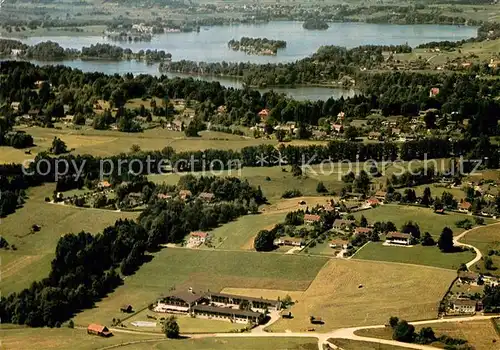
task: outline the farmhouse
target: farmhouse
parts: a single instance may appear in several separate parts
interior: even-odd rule
[[[113,335],[112,334],[106,326],[104,326],[97,324],[90,324],[87,329],[87,333],[89,334],[96,335],[104,337],[108,337]]]
[[[470,202],[464,201],[460,203],[458,209],[459,211],[465,213],[469,213],[471,211],[472,205]]]
[[[215,195],[213,193],[203,192],[199,194],[199,198],[202,200],[206,202],[210,202],[214,199]]]
[[[183,200],[185,200],[191,197],[192,196],[192,192],[188,190],[182,190],[180,191],[179,192],[179,197]]]
[[[340,219],[336,219],[333,224],[333,228],[337,230],[344,230],[348,229],[354,225],[355,225],[355,221],[354,220]]]
[[[273,300],[220,293],[194,293],[191,287],[187,292],[179,292],[160,299],[154,308],[154,312],[179,313],[189,314],[197,317],[224,320],[235,322],[246,323],[251,322],[257,324],[261,323],[265,317],[264,312],[267,310],[281,310],[281,302],[278,300]],[[245,304],[249,307],[241,310],[239,306]]]
[[[366,205],[370,206],[371,207],[375,207],[381,204],[381,202],[376,197],[372,197],[366,200]]]
[[[188,243],[189,245],[194,246],[198,246],[206,242],[209,236],[209,234],[205,232],[195,231],[197,232],[191,232],[189,236]]]
[[[102,181],[98,183],[98,188],[101,189],[106,189],[111,187],[111,184],[107,181]]]
[[[451,304],[451,310],[455,313],[468,314],[472,314],[476,312],[477,302],[474,300],[456,298],[458,299],[453,300]]]
[[[319,215],[311,214],[305,214],[304,217],[304,222],[307,224],[312,224],[321,220],[321,217]]]
[[[388,192],[382,191],[377,191],[374,196],[376,198],[381,201],[385,200],[387,193]]]
[[[157,193],[157,198],[160,199],[164,200],[168,200],[172,198],[172,196],[167,194],[159,193],[158,195]]]
[[[330,241],[329,246],[331,248],[338,248],[347,249],[348,245],[348,241],[347,240],[339,239],[338,238]]]
[[[301,238],[290,237],[286,238],[282,237],[275,240],[274,243],[276,245],[283,246],[281,245],[290,246],[301,247],[305,245],[305,243],[303,239]]]
[[[187,291],[181,291],[171,295],[165,297],[158,300],[157,304],[154,309],[155,312],[172,313],[189,313],[191,310],[191,308],[199,303],[207,302],[207,300],[204,296],[204,294],[197,294],[191,288]]]
[[[20,102],[12,102],[11,104],[11,108],[16,112],[19,110]]]
[[[472,283],[478,280],[479,276],[479,275],[473,272],[469,271],[459,271],[458,274],[458,278],[459,282],[463,284],[466,283]]]
[[[243,303],[247,303],[251,309],[272,310],[280,310],[281,306],[281,302],[277,300],[273,300],[260,298],[256,298],[238,295],[227,294],[221,293],[212,293],[210,292],[206,294],[207,299],[209,299],[210,303],[219,306],[223,307],[234,306],[238,306]]]
[[[357,227],[356,229],[355,227],[354,233],[355,235],[362,234],[370,234],[373,230],[373,229],[365,227]]]
[[[193,313],[196,317],[213,319],[227,320],[232,322],[241,323],[245,323],[252,322],[250,323],[260,324],[264,319],[264,314],[257,312],[247,310],[243,310],[230,308],[224,308],[216,307],[208,305],[197,305],[192,308]]]
[[[265,109],[261,110],[258,114],[258,115],[261,119],[261,121],[263,121],[267,120],[267,119],[269,115],[269,111],[270,113],[269,109]]]
[[[409,245],[411,240],[411,235],[409,234],[397,232],[389,232],[386,237],[386,242],[392,244],[405,245]]]

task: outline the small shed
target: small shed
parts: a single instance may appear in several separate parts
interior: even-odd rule
[[[126,313],[130,313],[134,310],[133,309],[132,305],[128,304],[126,305],[124,305],[120,307],[120,311]]]

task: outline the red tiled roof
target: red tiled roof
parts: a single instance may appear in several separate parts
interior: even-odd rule
[[[91,331],[93,331],[99,333],[103,333],[108,331],[106,327],[102,325],[96,324],[89,324],[88,328],[87,329]]]
[[[460,208],[463,209],[467,209],[467,210],[471,208],[472,206],[473,205],[469,202],[465,201],[461,203],[460,204]]]
[[[312,214],[305,214],[304,217],[304,221],[318,221],[322,218],[318,215]]]
[[[190,233],[190,236],[194,236],[198,237],[205,238],[208,236],[208,233],[199,231],[195,231],[195,232]]]

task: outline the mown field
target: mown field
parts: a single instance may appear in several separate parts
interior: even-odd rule
[[[442,253],[437,246],[427,246],[417,245],[410,247],[385,246],[380,242],[370,242],[358,252],[354,256],[355,259],[383,261],[423,265],[431,266],[454,270],[458,269],[461,263],[466,263],[474,258],[475,254],[470,251],[466,251],[453,253]]]
[[[285,213],[277,212],[279,213],[270,213],[255,215],[249,215],[241,217],[234,221],[221,226],[210,232],[212,245],[217,249],[242,249],[249,250],[253,249],[253,241],[258,232],[265,229],[271,229],[276,224],[284,221]]]
[[[386,263],[331,259],[314,280],[310,286],[291,309],[293,319],[281,319],[269,327],[269,331],[303,331],[310,327],[314,327],[318,331],[323,332],[337,328],[378,324],[385,324],[390,316],[397,315],[409,320],[417,320],[435,318],[437,314],[439,302],[456,275],[456,272],[418,266],[408,266]],[[324,325],[311,325],[309,319],[311,315],[324,319]]]
[[[148,347],[160,350],[226,350],[230,349],[251,350],[259,349],[266,350],[314,350],[318,349],[317,340],[314,338],[268,338],[258,338],[254,337],[250,338],[235,338],[226,337],[222,338],[214,338],[194,339],[178,341],[165,341],[148,343]],[[134,344],[122,347],[125,350],[135,350],[144,349],[144,344]]]
[[[155,254],[152,261],[144,265],[133,275],[125,278],[125,283],[96,305],[95,309],[87,310],[77,315],[74,320],[76,324],[83,325],[93,322],[100,322],[104,324],[109,324],[113,318],[124,318],[119,309],[122,304],[132,304],[135,311],[139,311],[155,301],[158,297],[169,293],[174,289],[181,290],[191,288],[200,291],[208,290],[217,291],[227,287],[248,288],[259,288],[298,291],[306,290],[321,268],[328,259],[323,258],[302,256],[292,256],[280,254],[237,251],[195,250],[180,248],[166,248]]]
[[[372,342],[359,341],[346,339],[329,339],[330,343],[335,345],[342,349],[347,350],[402,350],[407,348],[402,347],[376,343]]]
[[[164,336],[144,335],[138,334],[116,333],[113,337],[105,338],[88,335],[86,331],[82,329],[56,328],[29,328],[18,327],[8,329],[0,328],[0,349],[39,349],[37,350],[60,349],[88,350],[105,348],[104,347],[149,339],[163,340]]]
[[[495,224],[490,226],[480,227],[472,230],[465,235],[460,241],[464,243],[472,245],[478,248],[484,256],[487,256],[490,250],[500,250],[500,224]],[[484,264],[483,260],[479,261],[473,268],[474,271],[485,272],[491,273],[496,275],[500,273],[500,256],[496,255],[492,255],[489,257],[493,260],[493,264],[496,268],[496,270],[486,270]]]
[[[496,332],[492,322],[492,320],[477,320],[479,321],[461,322],[447,322],[416,326],[416,333],[423,327],[429,326],[434,330],[437,337],[445,335],[455,338],[467,340],[467,344],[478,350],[483,350],[498,349],[497,345],[500,341],[500,337]],[[392,330],[389,328],[381,328],[377,329],[366,329],[355,332],[356,335],[385,339],[392,339]],[[437,342],[431,345],[442,348],[444,345]]]
[[[97,233],[106,227],[113,224],[120,218],[128,218],[133,219],[137,217],[137,213],[116,212],[104,210],[88,209],[52,204],[43,201],[46,196],[51,196],[55,187],[52,183],[32,188],[27,191],[28,198],[24,206],[1,220],[0,232],[10,245],[15,245],[18,250],[2,250],[1,259],[1,274],[0,289],[3,295],[28,287],[33,281],[41,279],[49,275],[50,263],[54,255],[56,246],[60,237],[68,233],[77,233],[83,230],[92,233]],[[32,225],[40,225],[40,232],[30,233]]]
[[[457,221],[467,218],[474,220],[471,216],[457,213],[447,212],[444,214],[437,214],[433,212],[432,208],[426,208],[414,206],[408,206],[393,204],[387,204],[371,210],[362,211],[354,214],[355,218],[359,218],[363,215],[366,217],[369,223],[373,223],[377,221],[390,221],[394,223],[399,230],[409,220],[416,222],[419,226],[421,233],[428,232],[437,239],[445,226],[450,227],[456,236],[465,230],[454,226]],[[485,223],[490,223],[494,221],[489,219],[485,219]]]

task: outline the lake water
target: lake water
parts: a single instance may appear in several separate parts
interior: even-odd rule
[[[171,33],[154,36],[151,42],[118,43],[101,36],[86,36],[80,37],[56,36],[32,37],[22,40],[26,44],[32,45],[49,40],[58,42],[62,47],[80,49],[84,46],[99,43],[109,43],[132,49],[135,52],[140,50],[153,49],[163,50],[171,53],[174,61],[183,59],[195,61],[217,62],[221,61],[234,62],[273,63],[295,61],[311,55],[322,45],[336,45],[350,48],[370,44],[376,45],[407,44],[414,46],[425,42],[450,40],[455,41],[477,36],[477,27],[446,25],[403,25],[356,23],[331,23],[329,29],[324,31],[310,31],[302,28],[302,22],[290,21],[278,21],[256,25],[242,25],[202,27],[199,33]],[[75,60],[51,63],[62,64],[87,72],[98,71],[110,74],[158,74],[158,65],[147,65],[143,62],[129,61],[116,62]],[[277,56],[255,56],[228,49],[227,42],[232,39],[239,39],[243,36],[287,40],[287,48],[278,52]],[[356,92],[351,90],[316,87],[303,87],[292,89],[273,89],[284,92],[297,99],[326,99],[330,97],[351,96]],[[239,88],[243,85],[236,79],[229,79],[205,77],[198,77],[205,80],[216,80],[227,86]],[[186,76],[177,74],[167,74],[171,76]],[[49,62],[34,62],[40,64],[48,64]]]
[[[323,45],[331,45],[344,46],[350,48],[357,46],[371,44],[376,45],[403,44],[408,43],[411,47],[425,42],[450,40],[455,41],[477,36],[477,27],[449,25],[401,25],[357,23],[331,23],[329,29],[324,31],[310,31],[302,28],[302,22],[292,21],[277,21],[256,25],[245,24],[226,26],[202,27],[199,33],[195,32],[185,33],[169,33],[154,36],[151,42],[121,43],[113,42],[102,36],[94,36],[72,37],[67,36],[47,37],[31,37],[21,41],[31,45],[48,40],[57,41],[62,47],[80,49],[84,46],[99,43],[109,43],[132,49],[134,52],[143,49],[157,49],[172,53],[174,60],[185,60],[214,62],[224,61],[233,62],[248,61],[257,63],[294,61],[310,55]],[[276,56],[264,56],[248,55],[244,52],[229,50],[226,43],[232,39],[239,39],[244,36],[251,37],[263,37],[288,41],[286,49],[280,50]]]

